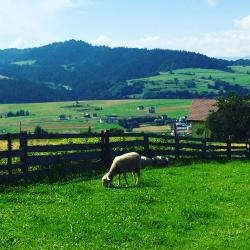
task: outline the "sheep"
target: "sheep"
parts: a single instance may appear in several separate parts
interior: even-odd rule
[[[168,166],[169,164],[169,159],[167,157],[161,156],[156,156],[152,158],[151,157],[152,163],[152,165],[161,166]]]
[[[102,183],[104,187],[109,187],[112,183],[114,176],[118,175],[118,186],[120,186],[120,175],[123,174],[125,180],[126,186],[127,188],[128,186],[127,177],[126,173],[128,172],[132,172],[134,179],[135,185],[138,185],[139,180],[140,176],[141,161],[141,157],[138,153],[134,152],[129,152],[131,153],[127,153],[120,156],[115,157],[109,170],[102,178]]]
[[[112,183],[114,176],[118,175],[118,186],[120,186],[120,175],[123,174],[125,180],[126,186],[127,188],[128,186],[127,177],[126,173],[128,172],[132,172],[134,180],[135,185],[139,185],[138,184],[140,178],[140,174],[141,166],[148,166],[153,165],[164,166],[169,164],[169,161],[167,157],[160,156],[152,157],[154,158],[149,158],[144,156],[140,156],[138,153],[134,152],[130,152],[114,158],[113,162],[108,172],[102,178],[102,183],[104,187],[109,187]]]
[[[141,162],[142,166],[153,166],[151,165],[160,166],[168,166],[169,164],[169,159],[167,157],[161,156],[156,156],[151,158],[143,156],[141,156]]]

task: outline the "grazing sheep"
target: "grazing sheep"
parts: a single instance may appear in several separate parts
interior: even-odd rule
[[[153,166],[151,165],[160,166],[168,166],[169,164],[169,159],[167,157],[161,156],[157,156],[150,158],[143,156],[141,156],[141,162],[142,166]]]
[[[114,158],[113,162],[108,172],[102,178],[102,183],[104,187],[109,187],[112,183],[114,176],[118,175],[118,186],[120,186],[120,175],[123,174],[126,184],[126,188],[128,185],[126,172],[132,172],[134,180],[134,183],[137,185],[139,181],[140,177],[140,172],[141,166],[149,166],[153,165],[162,166],[168,166],[169,162],[168,158],[166,157],[160,156],[156,156],[152,158],[149,158],[144,156],[140,156],[138,153],[134,152],[130,152]]]
[[[161,166],[168,166],[169,164],[169,159],[167,157],[161,156],[156,156],[152,158],[152,165]]]
[[[144,168],[144,166],[148,166],[152,165],[152,159],[148,157],[144,156],[141,156],[141,164]]]
[[[126,184],[126,188],[128,185],[126,172],[132,172],[134,179],[135,184],[137,185],[140,177],[141,160],[141,156],[138,153],[134,152],[130,152],[114,158],[113,162],[108,172],[102,178],[102,183],[104,187],[107,187],[111,185],[113,180],[114,176],[118,175],[118,186],[120,186],[120,175],[123,174]]]

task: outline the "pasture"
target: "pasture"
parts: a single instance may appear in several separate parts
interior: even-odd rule
[[[186,165],[175,163],[177,167],[149,169],[143,170],[140,187],[118,188],[104,189],[101,185],[100,176],[90,180],[80,177],[74,180],[48,184],[44,183],[35,185],[1,188],[0,205],[0,216],[1,220],[0,233],[0,249],[7,249],[248,249],[250,242],[249,234],[250,220],[249,198],[250,194],[250,163],[236,161],[225,163],[197,163]]]
[[[0,133],[15,133],[20,131],[20,121],[22,131],[28,131],[33,132],[36,126],[40,126],[50,132],[67,133],[72,133],[87,132],[90,126],[92,131],[100,131],[106,129],[117,128],[121,128],[118,124],[102,123],[99,122],[100,118],[105,116],[114,114],[121,118],[150,115],[148,112],[148,108],[152,106],[156,108],[156,115],[166,114],[170,117],[177,117],[187,115],[192,101],[188,100],[164,99],[166,100],[116,100],[84,101],[80,101],[78,106],[74,106],[75,102],[34,103],[26,104],[0,104],[0,114],[4,117],[0,119]],[[5,118],[4,114],[8,112],[15,112],[19,110],[27,110],[30,114],[29,116],[15,117],[11,117]],[[95,112],[98,117],[89,119],[83,118],[84,113],[88,113],[92,116]],[[136,107],[140,105],[145,105],[145,110],[138,111]],[[60,120],[59,115],[66,115],[67,119],[65,120]],[[144,131],[148,131],[146,127]]]
[[[139,97],[146,93],[160,93],[166,91],[170,92],[183,91],[188,91],[192,93],[197,93],[208,92],[217,95],[222,88],[223,90],[222,86],[219,88],[209,88],[209,85],[214,86],[215,81],[224,81],[228,83],[233,86],[238,85],[245,88],[250,90],[250,67],[236,66],[229,67],[233,72],[227,72],[219,70],[211,69],[188,68],[170,71],[168,72],[160,72],[160,75],[150,77],[146,78],[136,79],[128,81],[129,85],[138,84],[138,81],[144,84],[143,93],[136,95],[132,95]]]

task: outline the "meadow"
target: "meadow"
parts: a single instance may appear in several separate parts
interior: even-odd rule
[[[137,84],[139,80],[144,83],[144,88],[142,94],[132,95],[138,97],[142,97],[144,93],[149,93],[165,91],[175,92],[180,90],[184,91],[184,90],[188,91],[192,93],[196,93],[209,92],[217,95],[221,89],[210,89],[208,85],[213,86],[215,81],[223,81],[228,82],[231,86],[238,85],[245,88],[250,90],[250,66],[232,66],[229,68],[233,71],[224,71],[212,69],[187,68],[183,69],[175,70],[167,72],[160,72],[160,74],[155,76],[144,78],[136,79],[128,81],[129,85]]]
[[[19,117],[0,118],[0,133],[15,133],[20,131],[20,121],[21,123],[21,130],[31,132],[33,132],[36,126],[40,126],[50,132],[67,133],[73,133],[86,132],[90,127],[92,131],[99,131],[114,128],[121,128],[118,124],[100,123],[99,121],[101,117],[114,114],[121,118],[150,115],[148,112],[148,108],[152,106],[156,107],[156,115],[166,114],[171,118],[187,115],[192,101],[190,100],[164,99],[166,100],[117,100],[83,101],[79,102],[80,106],[74,106],[76,102],[62,102],[40,103],[18,104],[0,104],[0,115],[4,116],[5,113],[10,112],[15,112],[22,109],[29,111],[30,115]],[[85,113],[88,113],[92,116],[95,112],[98,117],[87,119],[82,117]],[[140,111],[136,110],[139,105],[145,105],[145,110]],[[66,115],[67,120],[60,120],[59,115]]]
[[[250,209],[249,205],[250,189],[249,190],[250,180],[249,162],[232,161],[225,163],[212,162],[208,163],[195,163],[191,164],[175,163],[169,168],[148,168],[143,170],[141,182],[139,187],[117,188],[104,189],[101,185],[100,176],[90,179],[82,177],[72,180],[53,183],[31,184],[27,186],[1,187],[0,204],[0,249],[165,249],[249,249],[250,241]]]

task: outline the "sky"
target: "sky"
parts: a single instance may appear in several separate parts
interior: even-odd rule
[[[35,47],[55,42],[73,39],[86,41],[94,45],[106,45],[112,47],[123,46],[127,47],[172,49],[193,51],[216,57],[241,57],[250,56],[250,0],[0,0],[0,49],[11,48],[22,48]]]

